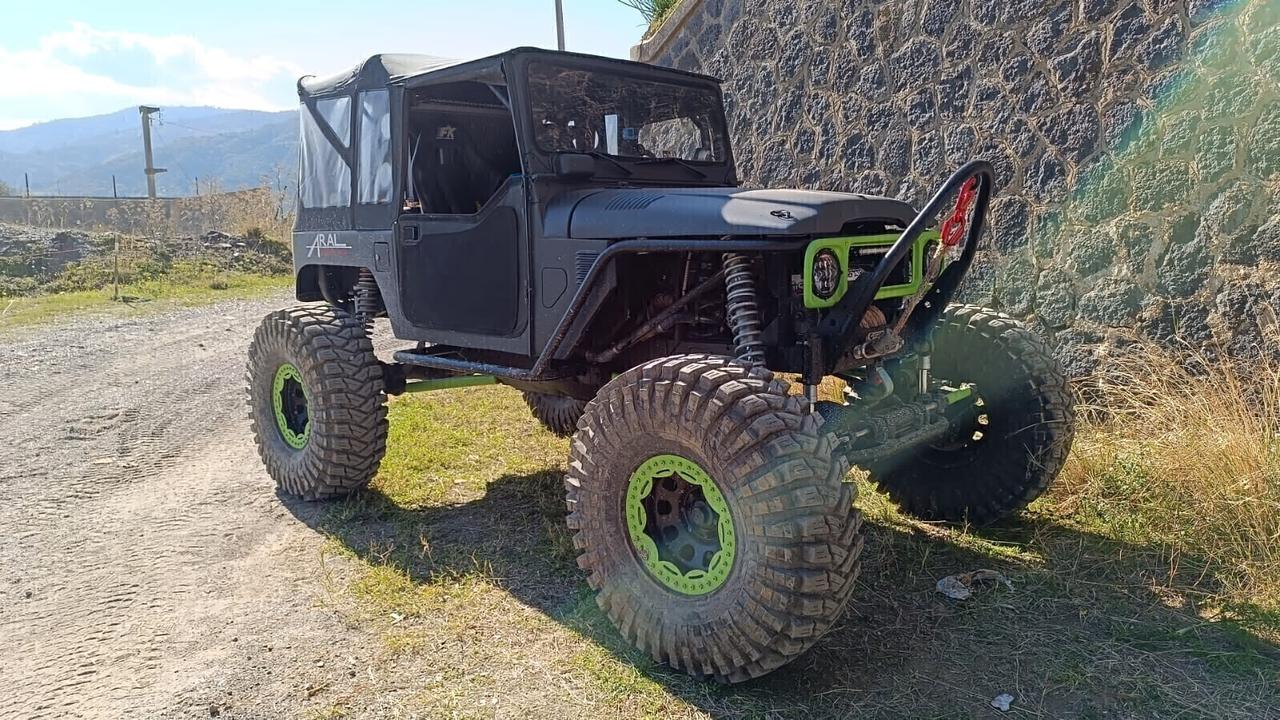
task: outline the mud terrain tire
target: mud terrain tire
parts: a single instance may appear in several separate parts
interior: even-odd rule
[[[571,437],[577,429],[577,424],[588,402],[567,396],[522,391],[523,398],[534,416],[547,430],[560,437]]]
[[[653,360],[612,379],[586,407],[580,429],[574,436],[566,481],[568,516],[580,567],[586,571],[598,603],[626,639],[659,661],[696,676],[736,683],[768,673],[800,655],[833,626],[853,592],[862,544],[860,515],[853,509],[854,486],[843,481],[849,465],[835,450],[833,437],[820,431],[821,419],[769,372],[721,356],[685,355]],[[678,591],[652,571],[629,529],[632,482],[650,463],[674,457],[701,472],[730,518],[734,539],[732,564],[715,587],[695,594]]]
[[[283,492],[311,501],[344,496],[365,486],[376,472],[386,447],[387,423],[382,372],[370,340],[358,321],[342,310],[325,304],[300,305],[266,315],[251,341],[246,379],[251,422],[259,452],[269,473]]]
[[[974,391],[985,403],[977,412],[987,416],[987,425],[963,425],[951,442],[912,450],[871,468],[871,477],[906,513],[922,519],[988,525],[1019,511],[1041,495],[1060,472],[1073,442],[1074,406],[1071,390],[1061,367],[1042,338],[1012,318],[981,307],[960,305],[947,308],[934,332],[933,375],[940,380],[975,383]],[[973,440],[973,430],[981,429],[982,438]]]

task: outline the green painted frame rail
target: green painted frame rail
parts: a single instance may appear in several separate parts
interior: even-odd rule
[[[452,377],[421,380],[406,383],[403,394],[479,386],[492,385],[498,383],[493,375],[461,375]]]

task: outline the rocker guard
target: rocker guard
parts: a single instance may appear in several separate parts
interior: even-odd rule
[[[430,367],[458,373],[476,373],[525,381],[557,379],[557,374],[547,372],[601,272],[618,256],[646,252],[792,252],[802,249],[811,241],[807,238],[788,240],[726,238],[718,240],[649,239],[622,240],[607,247],[595,261],[574,296],[564,316],[531,367],[523,368],[483,363],[421,351],[398,351],[393,355],[396,361],[410,365]],[[856,317],[861,317],[893,270],[911,250],[913,243],[969,178],[979,177],[978,193],[961,257],[950,264],[925,297],[925,302],[910,320],[909,327],[913,333],[931,325],[945,308],[971,264],[984,223],[994,180],[994,168],[984,160],[971,160],[953,173],[905,229],[867,279],[852,288],[839,304]],[[835,345],[841,349],[850,347],[859,329],[855,323],[843,330]],[[826,353],[834,364],[836,353]]]

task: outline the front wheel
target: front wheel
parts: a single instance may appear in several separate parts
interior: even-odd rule
[[[570,396],[524,391],[522,393],[525,402],[534,416],[545,429],[560,437],[571,437],[576,430],[578,421],[588,402]]]
[[[311,501],[342,496],[364,487],[376,472],[385,451],[387,424],[382,372],[370,340],[361,324],[346,312],[327,305],[302,305],[268,314],[258,328],[250,346],[246,377],[251,423],[260,454],[268,472],[282,491]]]
[[[573,442],[567,482],[568,526],[598,603],[625,638],[660,662],[694,675],[736,682],[769,673],[802,653],[833,625],[852,594],[861,549],[860,518],[853,506],[854,487],[843,481],[849,465],[835,450],[833,437],[820,431],[821,419],[768,372],[725,357],[689,355],[654,360],[616,377],[588,404]]]
[[[1021,510],[1039,496],[1058,475],[1070,451],[1074,426],[1074,407],[1071,391],[1061,367],[1042,339],[1013,318],[979,307],[962,305],[947,308],[934,332],[932,361],[934,377],[952,387],[971,382],[974,402],[960,404],[950,413],[951,435],[930,445],[907,450],[870,468],[872,478],[905,512],[921,519],[989,524]]]

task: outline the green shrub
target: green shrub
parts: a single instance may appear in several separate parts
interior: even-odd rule
[[[110,283],[115,278],[112,263],[99,258],[87,258],[87,259],[67,265],[61,272],[44,284],[42,290],[56,293],[83,290],[101,289]],[[127,282],[131,277],[126,267],[121,274],[122,282]]]
[[[38,280],[32,277],[19,276],[15,276],[0,274],[0,297],[15,297],[29,294],[35,291],[39,285]]]
[[[623,4],[637,10],[651,26],[659,24],[673,8],[677,5],[680,0],[618,0]]]

